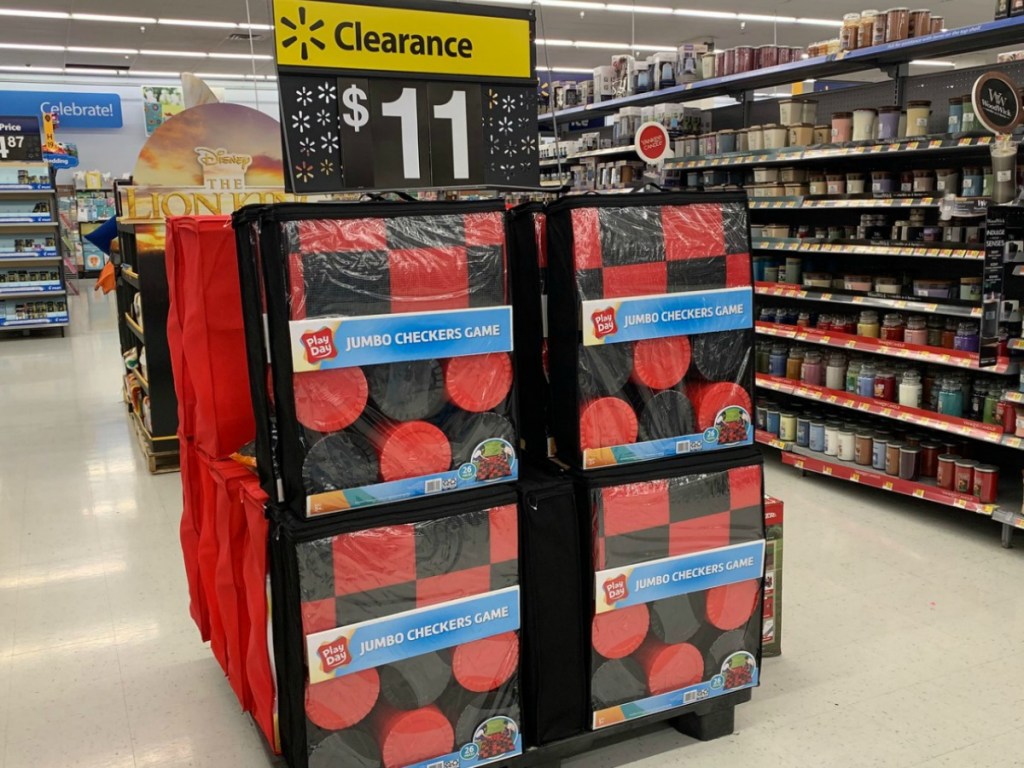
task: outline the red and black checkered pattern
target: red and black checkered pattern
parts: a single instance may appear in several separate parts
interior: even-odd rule
[[[573,241],[573,260],[580,300],[608,299],[747,286],[751,285],[747,214],[741,203],[578,208],[572,211]]]
[[[591,493],[594,524],[594,561],[596,570],[624,567],[656,559],[693,553],[762,538],[762,470],[759,464],[709,473],[695,474],[596,489]]]
[[[517,585],[518,581],[518,513],[515,505],[504,505],[416,523],[383,526],[297,544],[298,567],[304,635]]]
[[[331,315],[353,316],[463,309],[507,304],[504,216],[499,212],[476,213],[341,219],[305,220],[288,224],[290,313],[292,320]]]

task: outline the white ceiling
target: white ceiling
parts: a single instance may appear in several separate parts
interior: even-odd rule
[[[10,75],[24,67],[61,69],[72,63],[92,67],[127,67],[130,73],[174,73],[182,71],[262,78],[273,75],[272,32],[264,29],[251,30],[262,38],[252,42],[252,52],[261,58],[250,58],[250,42],[228,40],[229,34],[249,31],[244,28],[182,26],[165,23],[169,18],[261,25],[270,24],[270,0],[174,0],[135,0],[131,3],[102,0],[0,0],[0,74]],[[634,45],[674,46],[683,42],[714,41],[718,47],[772,43],[801,46],[837,35],[839,21],[850,5],[834,0],[698,0],[694,4],[678,0],[645,0],[636,4],[660,9],[673,8],[692,13],[704,11],[835,20],[835,27],[750,20],[706,18],[664,13],[634,13],[607,9],[633,7],[629,0],[612,3],[566,0],[544,0],[536,7],[538,39],[615,44],[615,48],[584,48],[560,44],[537,52],[539,67],[589,68],[608,62],[612,53],[625,53]],[[948,29],[991,19],[993,3],[986,0],[930,0],[933,12],[944,16]],[[159,19],[158,23],[126,23],[68,18],[42,18],[46,14],[112,14]],[[144,51],[169,51],[208,55],[199,59],[148,53]],[[130,53],[65,50],[80,47],[127,49]],[[500,5],[526,7],[526,0],[497,0]],[[61,50],[29,50],[33,46],[57,46]]]

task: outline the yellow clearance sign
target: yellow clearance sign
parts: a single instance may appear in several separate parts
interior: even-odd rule
[[[274,0],[274,13],[277,61],[279,66],[313,68],[510,78],[532,78],[530,24],[527,19],[395,7],[301,0]]]

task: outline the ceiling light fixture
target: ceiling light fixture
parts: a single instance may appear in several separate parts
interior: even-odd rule
[[[183,26],[215,28],[238,28],[239,25],[233,22],[228,22],[205,20],[179,19],[171,19],[159,18],[158,23],[162,25]]]
[[[136,49],[124,48],[112,48],[84,46],[67,46],[65,50],[69,52],[82,53],[113,54],[137,54],[140,52]]]
[[[539,66],[535,68],[539,72],[553,72],[572,73],[589,74],[593,72],[593,68],[568,67],[554,66],[549,67],[545,66]]]
[[[145,24],[157,23],[157,19],[153,17],[129,16],[102,14],[72,12],[70,16],[72,20],[122,23]]]
[[[177,51],[169,50],[147,49],[142,49],[138,52],[142,55],[151,56],[195,58],[207,58],[207,54],[203,52]]]
[[[47,11],[41,11],[33,9],[30,14],[33,19],[56,19],[65,20],[70,19],[70,14],[65,12]],[[4,16],[25,17],[28,12],[24,9],[6,9],[0,8],[0,16]]]
[[[950,61],[936,60],[911,60],[909,64],[913,65],[929,67],[956,67],[955,63]]]
[[[65,50],[64,46],[33,44],[5,43],[0,43],[0,49],[19,50],[44,51],[51,51],[62,52]]]
[[[212,52],[207,55],[212,58],[229,59],[243,59],[248,60],[252,59],[261,60],[272,60],[272,56],[268,54],[231,53]]]
[[[621,4],[606,4],[605,9],[609,11],[624,12],[634,12],[642,14],[665,14],[670,15],[673,13],[673,9],[669,7],[653,6],[636,6]]]
[[[25,65],[0,65],[0,71],[4,71],[28,73],[62,73],[64,68],[58,67],[41,67]]]

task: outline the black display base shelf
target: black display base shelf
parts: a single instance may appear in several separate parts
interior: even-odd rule
[[[662,724],[667,723],[683,734],[702,741],[708,741],[730,735],[735,731],[735,706],[751,701],[753,689],[745,689],[684,707],[651,715],[597,731],[591,731],[550,744],[529,749],[520,756],[496,764],[506,768],[559,768],[563,760],[581,755],[591,751],[625,741],[655,730]]]

